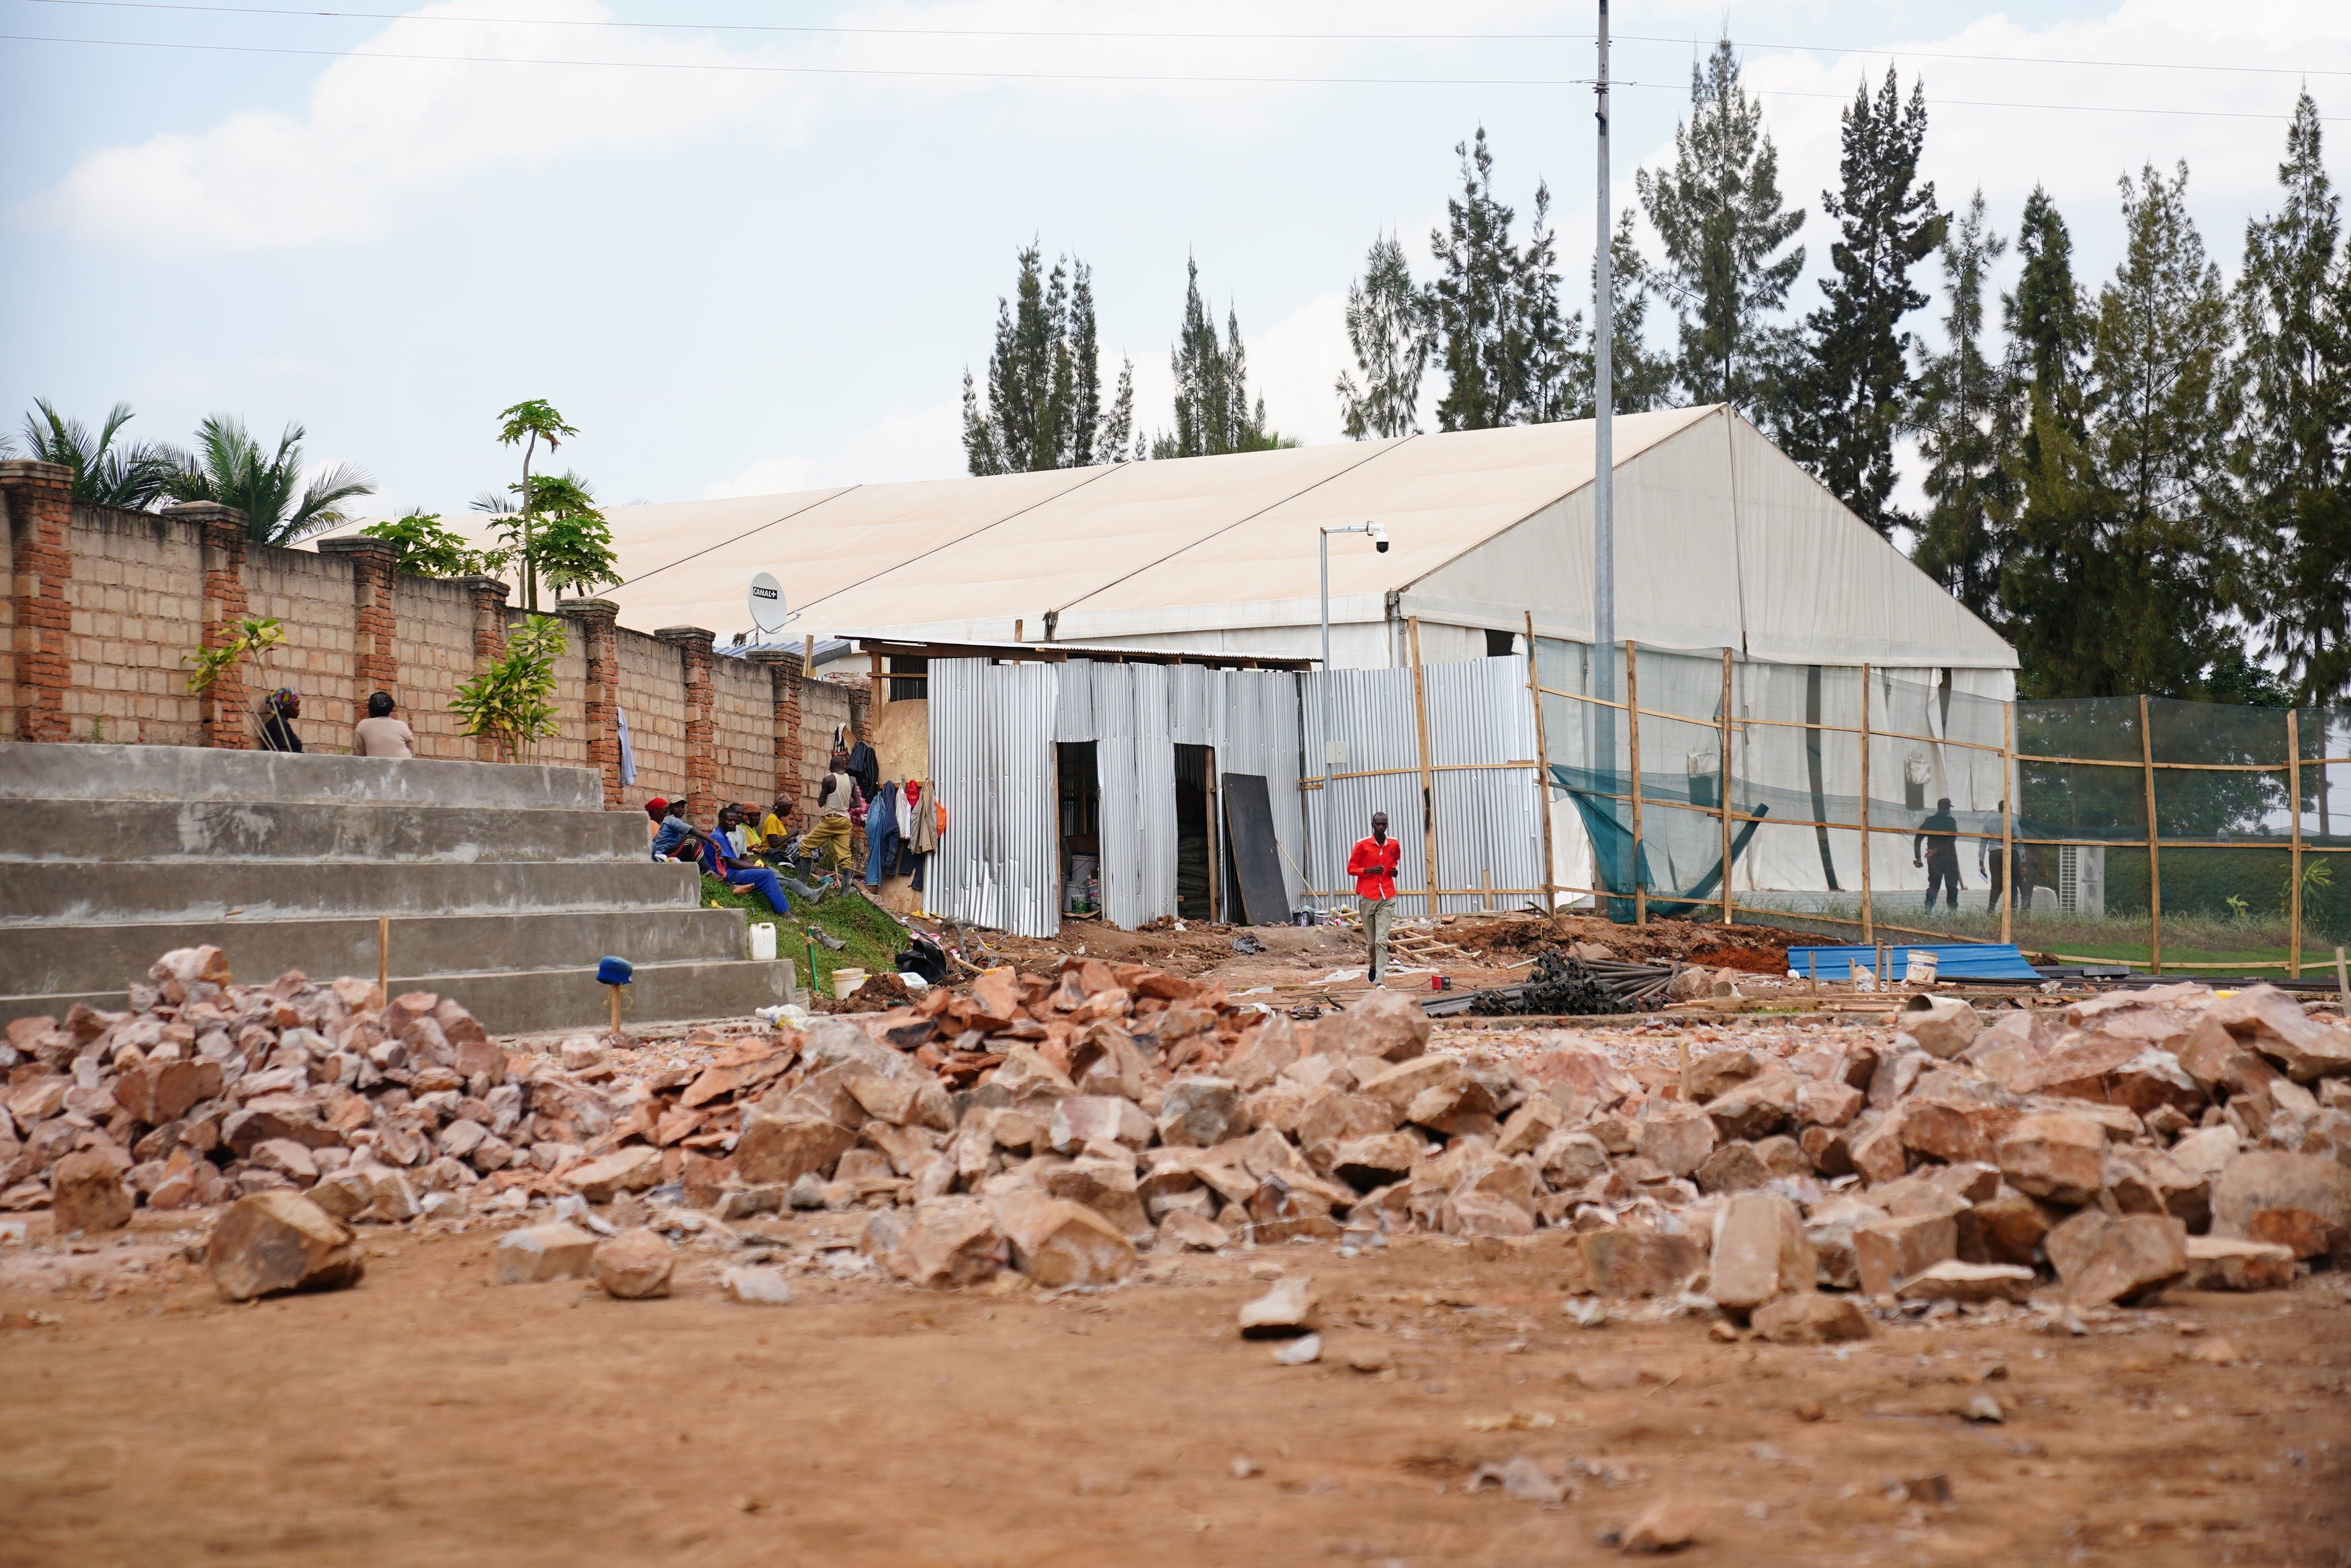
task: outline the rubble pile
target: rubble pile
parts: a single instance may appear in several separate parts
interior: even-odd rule
[[[1150,968],[1071,957],[1050,979],[998,970],[907,1005],[726,1043],[695,1063],[625,1073],[596,1035],[574,1036],[558,1056],[506,1054],[453,1000],[412,992],[378,1008],[366,982],[230,984],[215,949],[166,954],[125,1014],[89,1012],[11,1027],[0,1204],[55,1207],[59,1226],[120,1225],[133,1198],[160,1209],[300,1189],[338,1220],[401,1220],[430,1210],[519,1211],[538,1199],[607,1237],[594,1206],[666,1210],[689,1233],[792,1209],[865,1212],[862,1249],[873,1264],[923,1287],[983,1285],[1008,1268],[1050,1289],[1122,1279],[1138,1251],[1342,1238],[1362,1246],[1405,1231],[1507,1241],[1559,1236],[1570,1290],[1605,1297],[1700,1297],[1771,1338],[1820,1342],[1871,1333],[1860,1300],[1929,1314],[2000,1311],[2034,1293],[2084,1308],[2141,1299],[2170,1283],[2263,1289],[2351,1256],[2351,1033],[2269,986],[2224,996],[2197,983],[2162,986],[1985,1019],[1957,998],[1918,997],[1890,1041],[1837,1029],[1786,1052],[1718,1049],[1688,1064],[1620,1066],[1598,1047],[1558,1040],[1525,1054],[1430,1052],[1430,1021],[1412,999],[1384,991],[1307,1023]],[[597,1277],[615,1294],[660,1294],[671,1278],[652,1231],[616,1246],[565,1224],[529,1231],[499,1266],[507,1278]]]
[[[77,1006],[65,1017],[15,1020],[0,1050],[0,1210],[51,1207],[59,1231],[118,1230],[138,1204],[159,1210],[198,1209],[260,1192],[305,1190],[337,1220],[402,1220],[507,1193],[513,1209],[528,1203],[531,1179],[581,1162],[618,1118],[605,1090],[546,1056],[507,1055],[456,1000],[412,992],[378,1007],[374,984],[348,978],[316,985],[296,971],[262,988],[234,984],[219,948],[201,947],[164,954],[120,1013]]]

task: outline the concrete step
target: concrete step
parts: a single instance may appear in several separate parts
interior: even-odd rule
[[[0,927],[0,992],[25,994],[117,991],[145,975],[150,965],[164,951],[207,943],[221,945],[238,981],[259,984],[292,969],[321,980],[348,975],[373,978],[378,966],[378,927],[375,919],[229,919]],[[478,971],[590,967],[608,953],[643,964],[741,958],[747,953],[746,918],[735,909],[673,909],[655,911],[584,910],[525,920],[504,915],[402,917],[390,922],[391,963],[402,973],[452,974]]]
[[[601,778],[588,768],[412,759],[400,760],[165,746],[0,742],[0,799],[46,801],[111,799],[256,801],[261,800],[366,801],[446,806],[473,805],[509,809],[602,810]]]
[[[0,811],[0,861],[178,862],[197,859],[473,863],[564,860],[644,860],[648,843],[647,822],[642,812],[427,805],[375,802],[71,800]]]
[[[700,904],[700,875],[693,866],[643,860],[473,864],[423,862],[298,864],[283,861],[214,859],[163,866],[83,862],[0,862],[0,926],[49,921],[77,923],[228,918],[232,909],[256,920],[302,917],[506,913],[558,919],[565,910],[691,909]]]
[[[593,965],[579,969],[477,971],[452,974],[395,971],[390,981],[392,993],[422,990],[455,997],[494,1033],[527,1033],[605,1026],[609,1020],[608,991],[595,981]],[[789,961],[701,960],[638,966],[626,995],[624,1028],[630,1023],[742,1018],[757,1008],[794,1001],[795,968]],[[126,993],[120,990],[0,996],[0,1021],[39,1014],[61,1017],[77,1002],[109,1011],[123,1007]]]

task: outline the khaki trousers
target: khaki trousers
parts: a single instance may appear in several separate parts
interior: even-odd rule
[[[1370,944],[1369,979],[1374,985],[1382,982],[1387,971],[1389,935],[1395,902],[1395,898],[1376,898],[1363,897],[1359,901],[1365,933]]]

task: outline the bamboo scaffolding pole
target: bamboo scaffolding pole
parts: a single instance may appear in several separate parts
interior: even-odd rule
[[[2300,979],[2302,967],[2303,834],[2297,710],[2288,708],[2286,714],[2289,784],[2292,817],[2292,838],[2290,853],[2288,977]]]
[[[1553,833],[1549,795],[1550,779],[1547,739],[1539,678],[1536,636],[1531,609],[1525,615],[1528,674],[1536,742],[1535,787],[1541,839],[1544,911],[1548,918],[1557,919],[1558,902],[1553,888],[1555,872]]]
[[[1719,728],[1719,810],[1720,817],[1721,858],[1720,863],[1721,923],[1727,927],[1733,923],[1732,858],[1733,836],[1729,797],[1731,772],[1731,720],[1733,698],[1733,653],[1726,647],[1722,653],[1722,690]]]
[[[1411,617],[1407,623],[1416,725],[1424,823],[1425,875],[1427,911],[1431,916],[1438,913],[1438,875],[1434,798],[1424,671],[1417,617]]]
[[[389,916],[379,916],[378,935],[379,981],[377,989],[377,1006],[381,1008],[388,1005],[389,938]]]
[[[2147,828],[2146,844],[2150,881],[2151,971],[2158,975],[2163,973],[2160,872],[2154,767],[2148,700],[2144,692],[2138,698],[2144,773]]]
[[[1865,941],[1875,942],[1870,830],[1870,665],[1865,662],[1861,668],[1861,687],[1859,743],[1859,789],[1861,920]]]
[[[2003,890],[2001,907],[2000,938],[2003,944],[2012,941],[2012,916],[2018,876],[2015,859],[2014,821],[2016,810],[2018,776],[2015,763],[2015,710],[2013,701],[2004,704],[2004,739],[2006,743],[2003,768],[2001,844]]]
[[[1636,645],[1628,639],[1624,645],[1627,690],[1631,847],[1628,872],[1633,889],[1635,927],[1646,924],[1646,890],[1642,875],[1643,816],[1639,738]]]

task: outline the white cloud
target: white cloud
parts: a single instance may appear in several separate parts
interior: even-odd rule
[[[961,439],[961,405],[956,399],[928,404],[894,406],[882,418],[832,442],[819,454],[779,453],[760,457],[732,476],[713,483],[703,492],[703,499],[773,494],[834,485],[953,477],[966,472]]]
[[[389,25],[359,51],[338,57],[321,70],[300,115],[247,109],[195,134],[173,133],[86,153],[58,185],[18,208],[19,221],[61,228],[85,243],[129,242],[172,251],[255,252],[373,239],[395,231],[459,182],[501,170],[528,169],[579,153],[661,148],[730,124],[788,139],[802,129],[810,88],[797,78],[720,70],[617,68],[607,71],[388,57],[585,57],[675,66],[757,62],[762,56],[690,37],[602,28],[579,31],[516,22],[433,20],[474,11],[473,0],[448,0]],[[583,22],[609,16],[594,0],[514,0],[499,8],[511,17]]]
[[[1246,337],[1252,379],[1266,401],[1269,421],[1285,436],[1296,435],[1311,445],[1343,438],[1333,383],[1342,369],[1352,369],[1353,362],[1345,328],[1346,294],[1343,290],[1318,293],[1259,337]]]

